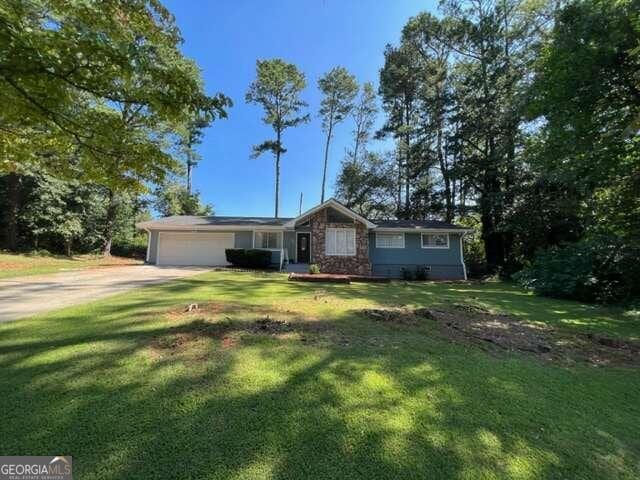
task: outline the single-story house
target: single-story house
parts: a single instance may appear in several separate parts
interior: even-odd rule
[[[429,220],[368,220],[334,199],[330,199],[294,218],[236,217],[222,216],[174,216],[138,223],[137,227],[148,231],[147,263],[159,265],[192,265],[215,266],[227,265],[225,250],[230,248],[263,249],[272,251],[272,265],[290,271],[306,271],[310,263],[317,264],[322,272],[401,277],[403,269],[414,270],[424,267],[430,279],[467,279],[462,246],[463,237],[469,230],[449,223]]]

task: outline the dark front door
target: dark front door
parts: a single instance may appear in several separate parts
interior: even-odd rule
[[[310,263],[310,233],[297,233],[297,263]]]

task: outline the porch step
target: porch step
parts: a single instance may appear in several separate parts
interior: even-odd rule
[[[339,283],[366,282],[387,283],[391,280],[387,277],[375,276],[351,275],[341,274],[325,274],[321,273],[317,274],[303,273],[292,273],[288,276],[290,281],[317,282]]]

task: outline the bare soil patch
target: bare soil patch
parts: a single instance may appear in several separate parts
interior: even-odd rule
[[[427,320],[435,322],[440,331],[448,338],[457,342],[474,344],[488,350],[499,350],[529,354],[546,360],[563,363],[585,362],[596,365],[640,366],[640,343],[592,334],[570,334],[553,328],[547,325],[527,322],[505,314],[496,314],[477,306],[462,304],[454,304],[449,308],[430,308],[410,309],[401,307],[361,310],[362,314],[372,320],[402,325],[416,325]]]

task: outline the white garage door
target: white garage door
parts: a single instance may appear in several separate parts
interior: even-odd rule
[[[159,237],[157,265],[189,265],[216,266],[227,265],[225,249],[234,247],[234,233],[175,233],[161,232]]]

